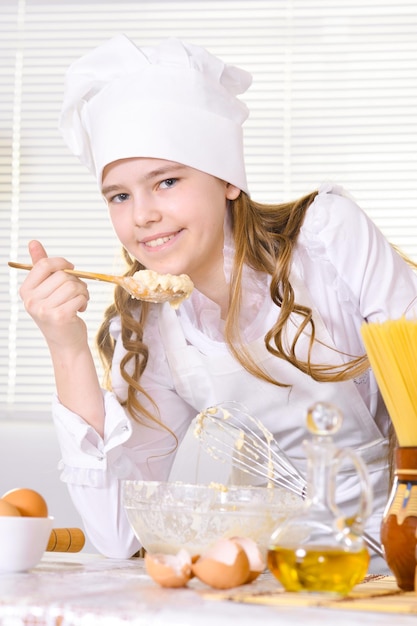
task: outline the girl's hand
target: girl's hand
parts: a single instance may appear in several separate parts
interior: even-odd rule
[[[104,411],[103,398],[92,355],[89,347],[86,325],[78,314],[86,309],[89,297],[86,284],[77,278],[61,270],[74,266],[62,258],[49,258],[40,242],[32,240],[29,244],[29,250],[34,266],[21,286],[20,293],[26,309],[39,327],[48,344],[53,364],[57,394],[61,404],[82,418],[102,436],[104,431]]]
[[[87,339],[87,333],[85,324],[78,314],[86,310],[89,296],[86,284],[77,278],[60,270],[73,267],[73,265],[63,258],[49,258],[42,244],[37,241],[30,241],[28,248],[34,266],[21,286],[20,295],[27,311],[37,324],[44,335],[50,348],[57,347],[63,348],[68,347],[85,346]]]

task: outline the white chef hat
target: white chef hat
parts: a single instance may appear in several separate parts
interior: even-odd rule
[[[118,35],[73,63],[67,71],[64,99],[60,121],[60,129],[69,148],[95,175],[100,186],[104,165],[119,159],[134,157],[150,157],[175,161],[220,178],[247,192],[247,186],[243,154],[243,137],[242,124],[248,116],[247,106],[235,96],[244,92],[251,84],[251,75],[243,69],[226,64],[203,48],[174,39],[168,39],[156,47],[137,48],[125,35]]]

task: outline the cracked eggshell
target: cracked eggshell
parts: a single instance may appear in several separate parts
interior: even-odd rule
[[[249,561],[245,551],[238,543],[230,539],[220,539],[199,558],[192,566],[192,571],[199,580],[212,587],[218,589],[227,589],[239,586],[245,583],[249,576],[250,570]]]
[[[145,553],[145,566],[148,573],[153,580],[163,587],[177,588],[186,586],[192,575],[192,562],[190,554],[186,550],[182,549],[176,555],[164,554],[155,554]]]
[[[266,568],[266,564],[261,552],[256,542],[252,539],[248,537],[232,537],[231,540],[239,544],[245,552],[248,558],[250,571],[246,583],[249,583],[255,580]]]

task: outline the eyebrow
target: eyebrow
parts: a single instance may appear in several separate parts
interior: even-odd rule
[[[173,163],[150,171],[143,176],[143,180],[148,180],[169,174],[178,172],[178,171],[186,169],[187,166],[181,164]],[[102,188],[101,192],[104,196],[110,193],[116,192],[123,188],[123,186],[115,184],[116,185],[110,185]]]
[[[110,193],[112,193],[120,190],[122,187],[118,185],[112,185],[104,187],[103,187],[101,191],[102,195],[104,196]]]
[[[148,180],[157,177],[166,175],[168,173],[175,172],[186,169],[186,166],[181,164],[173,163],[168,165],[158,168],[147,173],[144,177],[145,180]]]

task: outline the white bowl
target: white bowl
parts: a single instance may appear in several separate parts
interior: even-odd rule
[[[0,519],[0,574],[6,572],[21,572],[26,571],[36,566],[41,559],[46,549],[52,529],[54,517],[26,517],[2,516]]]
[[[288,516],[298,510],[302,503],[301,499],[286,490],[274,487],[252,487],[193,484],[175,482],[123,481],[123,501],[126,514],[135,533],[144,548],[149,552],[154,553],[158,552],[174,554],[181,548],[186,548],[192,556],[200,554],[219,538],[237,536],[252,538],[265,552],[272,533]]]

